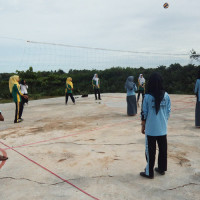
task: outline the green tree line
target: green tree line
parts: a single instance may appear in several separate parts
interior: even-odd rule
[[[16,73],[0,73],[0,99],[11,99],[8,85],[9,77],[15,74],[19,75],[21,79],[25,79],[29,87],[28,91],[30,96],[34,99],[45,97],[63,96],[65,93],[65,86],[66,78],[70,76],[73,80],[74,88],[74,94],[89,94],[93,93],[92,82],[93,75],[97,73],[100,79],[101,85],[101,93],[110,93],[125,92],[124,85],[127,77],[132,75],[136,78],[134,80],[136,84],[139,74],[143,74],[147,82],[151,73],[155,71],[159,72],[162,76],[164,81],[164,87],[168,93],[173,94],[193,94],[195,81],[196,81],[198,71],[200,70],[200,66],[196,66],[191,64],[184,66],[179,65],[181,64],[172,64],[168,67],[164,66],[160,66],[156,68],[150,68],[146,69],[142,67],[138,68],[130,68],[114,67],[109,69],[101,70],[80,70],[70,69],[67,73],[62,70],[52,71],[42,71],[34,72],[32,66],[26,71],[16,71]]]

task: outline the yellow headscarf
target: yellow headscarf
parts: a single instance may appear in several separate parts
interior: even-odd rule
[[[15,83],[19,89],[19,82],[18,84],[19,78],[19,76],[17,75],[13,75],[15,76],[11,76],[9,80],[9,89],[11,94],[12,92],[12,90]]]
[[[68,84],[73,88],[72,78],[70,77],[68,77],[66,81],[67,85]]]

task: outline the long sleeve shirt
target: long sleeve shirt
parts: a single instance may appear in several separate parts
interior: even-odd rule
[[[72,93],[72,89],[73,89],[71,85],[67,83],[66,82],[65,92],[68,93]]]
[[[100,87],[100,79],[99,78],[97,79],[92,79],[93,90],[94,89],[99,89]]]
[[[198,101],[200,102],[200,79],[197,79],[195,86],[195,91],[194,91],[197,96]]]
[[[145,82],[141,84],[139,78],[138,81],[138,90],[141,91],[145,91]]]
[[[135,84],[135,87],[131,90],[127,89],[127,96],[130,96],[135,95],[135,91],[137,91],[137,86]]]
[[[167,133],[167,127],[168,119],[170,115],[171,107],[171,103],[170,98],[167,92],[165,92],[164,97],[160,104],[160,109],[156,116],[155,102],[155,98],[151,95],[149,94],[145,94],[145,95],[142,108],[142,116],[141,114],[142,119],[146,120],[145,127],[145,134],[151,136],[159,136],[166,135]]]
[[[12,90],[12,94],[14,102],[21,102],[21,96],[23,96],[23,94],[22,94],[20,89],[15,83]]]
[[[22,94],[28,94],[27,89],[28,89],[28,85],[26,85],[20,84],[20,86]]]

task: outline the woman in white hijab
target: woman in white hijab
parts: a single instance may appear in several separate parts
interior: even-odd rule
[[[141,75],[140,73],[138,80],[138,90],[137,103],[139,107],[140,92],[142,95],[142,100],[143,102],[145,91],[145,80],[142,73]]]
[[[101,100],[100,91],[100,79],[99,79],[97,74],[94,74],[94,76],[92,80],[92,83],[95,95],[95,100],[97,100],[97,93],[98,95],[98,99]]]

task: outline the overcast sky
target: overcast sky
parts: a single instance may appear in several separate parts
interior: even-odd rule
[[[8,40],[2,37],[20,38],[26,40],[40,41],[47,42],[69,44],[74,45],[115,49],[138,51],[188,53],[192,48],[200,52],[200,0],[169,0],[169,9],[163,9],[164,0],[153,0],[149,1],[145,0],[53,0],[36,0],[32,1],[24,0],[0,0],[0,23],[1,27],[0,36],[0,62],[5,63],[9,56],[15,57],[15,52],[21,51],[23,41]],[[0,72],[15,71],[15,67],[9,69],[4,65],[0,65]]]

